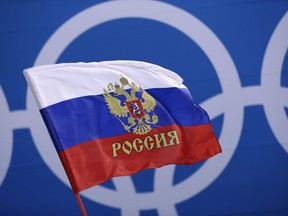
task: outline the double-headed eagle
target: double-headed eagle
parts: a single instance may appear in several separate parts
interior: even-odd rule
[[[152,112],[156,106],[156,102],[154,98],[145,91],[138,86],[133,82],[130,83],[127,78],[122,76],[120,79],[121,86],[118,84],[116,82],[114,86],[111,82],[107,87],[107,89],[104,88],[104,98],[110,111],[120,122],[129,133],[131,129],[133,129],[133,133],[142,135],[147,133],[152,130],[150,124],[155,124],[158,122],[158,118],[156,114]],[[120,118],[124,118],[128,119],[126,125]],[[132,89],[123,89],[127,86]],[[124,97],[127,100],[122,101]],[[141,96],[138,97],[137,98],[136,94]],[[114,97],[112,94],[114,91]]]

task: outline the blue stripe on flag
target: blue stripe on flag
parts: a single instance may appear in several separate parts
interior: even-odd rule
[[[120,121],[127,123],[127,118],[116,118],[110,111],[104,99],[103,95],[95,95],[76,98],[58,103],[42,109],[40,111],[49,131],[56,140],[53,140],[57,150],[59,152],[75,145],[95,139],[121,135],[127,133]],[[157,115],[159,119],[158,123],[150,126],[153,128],[176,124],[180,126],[190,126],[210,123],[209,117],[203,109],[193,102],[193,100],[188,90],[184,88],[156,88],[154,89],[144,90],[156,99],[157,104],[153,112]]]

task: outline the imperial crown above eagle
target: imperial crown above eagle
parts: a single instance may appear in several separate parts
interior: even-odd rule
[[[123,125],[124,129],[130,133],[132,129],[133,133],[142,135],[147,133],[152,130],[151,128],[151,124],[156,124],[158,121],[158,117],[153,111],[156,106],[156,102],[154,98],[140,87],[133,82],[130,83],[128,79],[122,76],[120,79],[121,86],[117,83],[113,84],[109,83],[106,90],[104,87],[104,98],[107,105],[110,111],[119,121]]]

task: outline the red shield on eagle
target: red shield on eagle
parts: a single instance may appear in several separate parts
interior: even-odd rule
[[[141,101],[138,99],[139,100],[127,101],[125,103],[128,108],[132,118],[137,118],[139,119],[145,116],[145,113],[143,108],[142,105]]]

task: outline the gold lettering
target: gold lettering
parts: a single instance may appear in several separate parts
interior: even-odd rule
[[[177,132],[176,130],[172,131],[167,132],[167,136],[171,138],[170,141],[170,143],[166,145],[162,146],[164,147],[169,146],[176,144],[180,144],[180,143]]]
[[[141,139],[137,138],[133,141],[133,147],[135,150],[135,151],[139,153],[140,152],[143,150],[143,145],[142,145],[139,146],[138,144],[138,147],[137,146],[137,141],[138,143],[139,144],[142,144],[143,142]]]
[[[180,142],[178,134],[176,130],[171,130],[173,131],[169,131],[166,133],[162,133],[156,134],[153,136],[147,136],[143,139],[139,138],[136,138],[132,141],[131,142],[127,140],[122,144],[120,143],[116,143],[112,144],[112,157],[117,157],[119,153],[119,151],[122,152],[127,153],[125,154],[130,155],[133,150],[138,153],[142,152],[145,145],[145,148],[149,151],[153,149],[153,148],[157,149],[166,147],[178,144],[180,144]]]
[[[113,144],[112,145],[112,150],[113,154],[112,152],[113,157],[117,157],[118,156],[117,151],[120,150],[121,146],[121,144],[119,143],[115,143]]]
[[[123,151],[127,154],[129,155],[131,153],[132,149],[132,145],[129,141],[125,141],[123,145],[122,146]],[[129,149],[126,148],[127,145]]]
[[[160,145],[162,140],[163,142],[163,146],[168,146],[167,145],[167,142],[165,137],[165,133],[160,133],[160,134],[156,134],[154,135],[156,143],[156,148],[161,148],[162,146]],[[158,135],[160,135],[161,136],[159,140],[159,138]]]
[[[147,136],[144,140],[144,144],[147,149],[147,150],[151,150],[154,146],[154,142],[152,142],[153,140],[153,138],[149,136]]]

